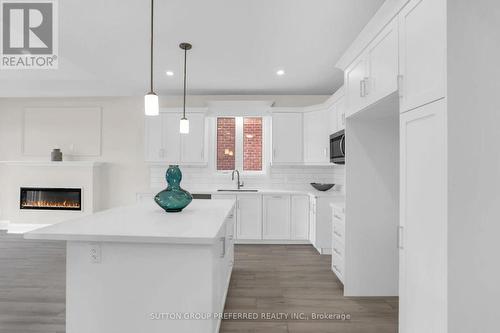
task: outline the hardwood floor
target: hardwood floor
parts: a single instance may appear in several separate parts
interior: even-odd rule
[[[276,314],[281,313],[302,313],[309,316],[313,313],[343,313],[352,315],[349,321],[315,320],[223,320],[220,332],[227,333],[257,332],[288,333],[312,332],[317,333],[388,333],[397,332],[397,298],[346,298],[342,296],[342,286],[330,269],[330,256],[319,256],[310,245],[238,245],[235,250],[235,264],[225,309],[225,313],[256,313],[260,317],[262,313]],[[65,333],[65,242],[26,241],[17,236],[0,235],[0,333]]]
[[[65,242],[56,242],[30,241],[22,239],[20,235],[0,235],[0,333],[65,333],[65,259],[66,253]]]
[[[282,332],[295,333],[309,332],[320,333],[388,333],[397,332],[398,298],[394,297],[347,298],[343,297],[342,285],[330,269],[330,256],[317,254],[313,247],[308,245],[237,245],[235,252],[235,264],[225,308],[225,313],[257,313],[259,317],[263,313],[302,313],[312,318],[312,313],[332,313],[349,314],[352,318],[346,321],[330,320],[226,320],[222,322],[221,333],[264,332],[278,333]]]

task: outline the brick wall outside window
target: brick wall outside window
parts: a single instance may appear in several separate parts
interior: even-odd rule
[[[262,171],[262,118],[244,118],[243,123],[243,170],[252,171]]]
[[[235,169],[235,118],[217,118],[217,170],[231,170]]]

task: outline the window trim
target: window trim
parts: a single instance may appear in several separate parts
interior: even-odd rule
[[[219,115],[215,116],[214,127],[214,134],[213,153],[214,159],[212,166],[215,173],[219,175],[230,175],[234,170],[217,170],[217,118],[235,118],[235,167],[240,173],[240,175],[251,178],[254,177],[259,178],[267,175],[269,170],[268,165],[269,158],[268,157],[268,141],[270,137],[270,125],[269,117],[264,115],[223,115]],[[243,170],[243,118],[262,118],[262,170],[258,171],[247,170]]]

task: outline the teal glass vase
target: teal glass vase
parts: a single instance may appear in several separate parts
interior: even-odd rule
[[[166,172],[166,177],[168,188],[160,192],[156,195],[154,199],[157,204],[167,212],[180,212],[187,206],[191,203],[192,199],[192,195],[187,191],[180,187],[180,183],[182,179],[182,173],[178,165],[170,165]]]

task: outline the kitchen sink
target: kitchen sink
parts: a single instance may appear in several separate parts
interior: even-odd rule
[[[221,192],[258,192],[258,190],[256,189],[219,189],[216,191]]]

